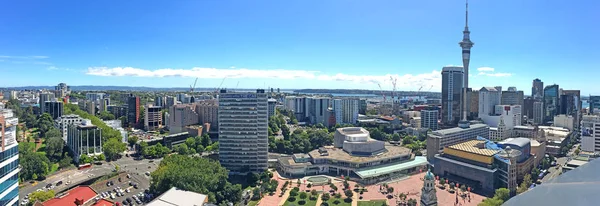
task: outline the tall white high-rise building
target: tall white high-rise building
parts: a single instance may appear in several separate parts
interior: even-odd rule
[[[495,111],[495,106],[501,104],[502,91],[501,87],[484,87],[479,90],[479,108],[478,113],[479,117],[492,115]]]
[[[2,165],[2,175],[0,179],[0,205],[17,205],[19,197],[19,187],[18,189],[19,182],[18,175],[20,170],[19,167],[19,159],[18,144],[16,139],[18,119],[11,110],[0,107],[0,139],[2,140],[0,150],[0,155],[2,158],[0,165]]]
[[[334,111],[336,120],[336,124],[354,124],[358,121],[359,101],[358,99],[334,99],[332,105],[332,107]]]
[[[264,90],[259,90],[255,93],[240,93],[234,92],[230,93],[225,90],[222,90],[219,97],[218,123],[219,133],[219,160],[221,164],[232,173],[243,174],[249,172],[262,172],[268,169],[268,106],[267,95]]]
[[[438,129],[438,123],[437,121],[439,112],[437,111],[439,110],[421,110],[421,128],[427,128],[432,130],[433,131],[439,130]]]
[[[600,116],[596,115],[584,115],[581,122],[581,150],[588,152],[600,152]]]

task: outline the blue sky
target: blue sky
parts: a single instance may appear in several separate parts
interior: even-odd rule
[[[424,90],[439,91],[441,83],[439,72],[444,65],[462,65],[459,43],[464,25],[464,1],[454,0],[421,1],[391,0],[360,1],[356,0],[254,1],[109,1],[102,1],[4,1],[0,3],[0,86],[53,85],[62,82],[72,85],[108,85],[164,87],[187,87],[199,76],[197,87],[217,87],[225,76],[224,87],[255,88],[259,87],[308,88],[378,89],[378,82],[386,91],[392,88],[389,76],[398,77],[398,90]],[[598,26],[600,2],[595,0],[570,1],[546,0],[519,0],[489,1],[470,1],[469,7],[471,38],[475,45],[472,50],[470,85],[475,88],[483,86],[515,86],[529,95],[532,79],[539,78],[547,84],[556,83],[566,89],[581,89],[583,94],[600,94],[600,87],[596,85],[600,72],[600,26]]]

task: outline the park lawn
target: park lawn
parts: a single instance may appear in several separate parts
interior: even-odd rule
[[[330,198],[327,202],[329,206],[350,206],[353,204],[350,202],[348,203],[344,201],[345,198],[343,197],[341,198]],[[339,204],[334,204],[334,202],[336,199],[339,200]]]
[[[385,202],[387,205],[387,201],[385,200],[372,200],[368,201],[358,201],[358,206],[382,206]]]
[[[292,206],[290,205],[300,206],[300,204],[298,203],[301,199],[297,196],[296,197],[296,201],[291,202],[290,203],[289,198],[286,201],[283,206]],[[306,202],[303,206],[316,206],[316,204],[317,200],[310,200],[310,199],[308,196],[305,200]]]

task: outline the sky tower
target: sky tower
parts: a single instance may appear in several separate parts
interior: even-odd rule
[[[474,44],[470,39],[470,32],[468,28],[468,0],[466,0],[465,21],[465,27],[463,33],[463,39],[459,44],[462,49],[462,56],[464,72],[464,76],[463,99],[463,115],[462,119],[465,123],[467,120],[467,104],[468,106],[467,97],[467,93],[469,86],[469,73],[470,51]]]

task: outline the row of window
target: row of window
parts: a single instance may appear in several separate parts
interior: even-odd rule
[[[0,162],[2,162],[8,159],[17,155],[18,155],[18,148],[19,147],[15,146],[11,148],[4,151],[5,152],[0,152]]]

